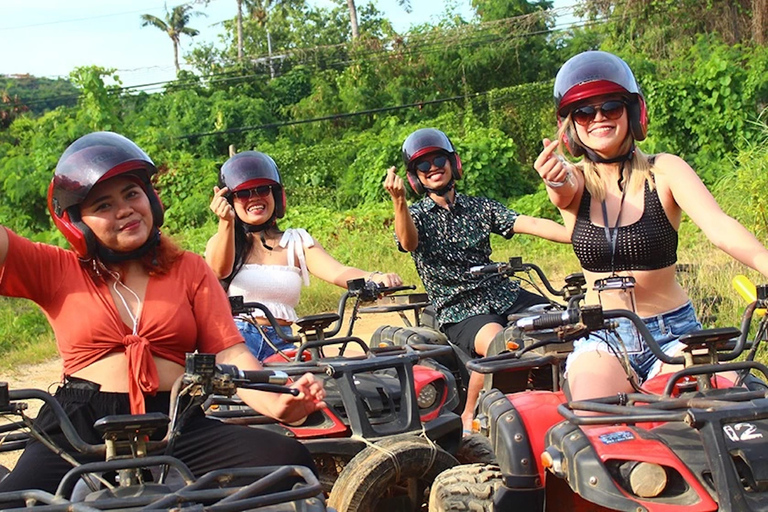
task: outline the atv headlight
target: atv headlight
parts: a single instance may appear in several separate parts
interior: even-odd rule
[[[642,498],[654,498],[660,495],[666,488],[669,481],[666,470],[661,465],[647,462],[630,462],[622,466],[620,471],[627,481],[632,492],[636,495]]]
[[[422,409],[427,409],[433,406],[436,401],[438,396],[438,392],[436,386],[432,383],[427,383],[421,390],[418,395],[417,400],[418,407]]]

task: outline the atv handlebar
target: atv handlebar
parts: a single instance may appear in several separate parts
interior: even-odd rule
[[[586,329],[587,333],[615,328],[616,323],[611,320],[625,319],[630,321],[655,357],[667,364],[685,364],[685,356],[671,356],[663,351],[641,318],[634,312],[622,309],[604,310],[598,305],[582,306],[576,305],[561,313],[550,313],[518,319],[516,326],[527,333],[548,329]],[[754,304],[745,313],[745,319],[742,323],[742,330],[731,328],[694,331],[678,338],[682,343],[697,348],[703,348],[714,343],[718,352],[718,361],[730,361],[738,357],[744,350],[750,320]],[[735,345],[731,340],[736,338]]]
[[[290,380],[286,372],[269,370],[241,370],[232,365],[216,365],[214,354],[189,354],[187,357],[184,374],[175,382],[169,414],[173,415],[177,397],[184,394],[202,402],[209,394],[234,394],[237,388],[245,388],[278,393],[299,394],[299,390],[282,386]],[[11,390],[6,382],[0,382],[0,412],[22,416],[27,407],[26,401],[39,400],[45,403],[56,418],[64,435],[78,453],[102,457],[106,457],[106,444],[89,444],[82,439],[59,402],[50,393],[37,389],[25,389]],[[159,450],[165,447],[172,432],[170,428],[162,441],[152,441],[147,444],[148,450]],[[24,422],[2,427],[1,432],[7,432],[24,426]],[[152,421],[150,415],[136,416],[134,423],[140,426],[143,418],[148,422]],[[29,435],[40,439],[38,432],[32,427]]]
[[[555,289],[540,267],[531,263],[524,263],[521,257],[511,257],[508,262],[498,262],[470,267],[468,274],[473,277],[483,277],[486,279],[499,275],[506,277],[512,277],[519,273],[532,271],[536,273],[538,277],[550,294],[567,299],[577,296],[582,296],[585,292],[586,282],[582,273],[571,274],[565,278],[566,284],[560,289]]]

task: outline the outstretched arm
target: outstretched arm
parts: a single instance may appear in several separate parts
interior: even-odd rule
[[[388,169],[386,178],[384,184],[384,188],[388,191],[392,198],[394,210],[394,218],[395,232],[401,247],[408,252],[415,250],[418,245],[418,232],[414,223],[406,202],[404,182],[396,173],[396,168],[393,166]]]
[[[517,234],[525,234],[534,235],[551,241],[571,244],[570,235],[564,226],[551,220],[523,215],[519,215],[515,221],[514,226],[514,232]]]
[[[348,280],[360,278],[373,281],[388,287],[400,286],[403,282],[397,273],[385,273],[374,271],[369,271],[349,266],[344,265],[331,256],[322,246],[320,243],[315,240],[314,245],[305,249],[305,255],[308,269],[310,273],[326,281],[346,289]]]
[[[260,413],[286,423],[291,423],[301,420],[316,410],[326,407],[324,400],[325,392],[321,382],[316,380],[312,374],[307,373],[289,386],[298,389],[302,392],[296,397],[288,394],[278,394],[245,389],[238,389],[238,395],[248,405]],[[263,367],[243,343],[239,343],[218,353],[216,357],[217,363],[234,365],[243,370],[259,370]]]
[[[7,232],[4,226],[0,225],[0,266],[3,265],[7,256],[9,243],[8,236]]]
[[[695,172],[684,160],[674,155],[664,154],[657,157],[656,166],[661,168],[664,182],[667,183],[676,203],[682,209],[716,246],[741,263],[768,276],[768,250],[759,242],[755,236],[736,220],[725,213]]]
[[[232,272],[235,259],[235,237],[234,233],[235,223],[235,212],[232,206],[227,200],[225,196],[229,188],[214,187],[214,196],[209,207],[217,216],[219,220],[217,233],[211,237],[207,243],[205,253],[205,260],[212,269],[217,278],[222,279],[226,277]]]

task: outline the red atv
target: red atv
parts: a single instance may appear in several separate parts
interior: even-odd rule
[[[326,392],[327,409],[313,413],[301,425],[264,424],[266,420],[238,402],[220,400],[208,413],[222,420],[277,430],[302,441],[314,456],[326,492],[330,492],[329,503],[339,511],[416,510],[426,504],[430,485],[438,474],[458,463],[454,457],[461,439],[461,420],[452,410],[457,402],[456,386],[450,372],[433,362],[423,365],[419,361],[432,359],[451,350],[445,347],[427,346],[391,347],[369,347],[362,339],[350,335],[358,306],[381,295],[401,289],[388,289],[361,281],[349,283],[349,290],[341,297],[338,313],[314,315],[297,320],[299,336],[284,338],[298,344],[298,349],[277,353],[264,366],[296,376],[309,371],[322,379]],[[276,321],[265,307],[257,303],[238,304],[236,300],[232,312],[240,315],[260,309],[275,326]],[[347,336],[334,337],[341,329],[347,301],[351,296],[355,302]],[[355,344],[363,355],[349,355],[347,347]],[[333,356],[326,354],[333,345],[336,349]]]
[[[582,273],[568,275],[564,288],[555,289],[539,266],[531,263],[524,263],[521,257],[511,257],[508,262],[501,262],[469,268],[467,273],[478,279],[478,286],[490,279],[513,279],[526,282],[543,297],[556,297],[549,304],[537,305],[509,319],[509,327],[499,332],[489,346],[488,355],[497,354],[517,345],[513,329],[516,318],[540,313],[565,310],[567,302],[584,294],[585,281]],[[426,303],[415,303],[409,306],[421,313],[416,319],[415,325],[379,327],[372,337],[372,343],[400,346],[428,344],[451,347],[452,351],[436,358],[437,362],[451,371],[457,383],[460,400],[454,412],[460,413],[464,410],[469,373],[466,365],[473,358],[448,339],[438,326],[434,309]],[[519,372],[490,375],[486,378],[485,389],[497,388],[507,393],[533,388],[546,390],[552,386],[552,376],[548,368],[541,370],[532,367],[530,372]],[[393,304],[362,310],[389,311],[398,311],[409,308],[408,304]]]
[[[478,417],[482,433],[490,439],[498,464],[458,466],[441,474],[431,489],[430,510],[454,510],[471,502],[479,510],[582,511],[624,510],[631,511],[739,511],[768,510],[768,386],[749,372],[754,370],[768,378],[768,368],[753,359],[768,326],[765,316],[760,322],[753,342],[746,342],[754,308],[767,306],[768,287],[762,287],[758,300],[746,309],[740,330],[732,328],[698,331],[679,338],[687,346],[682,356],[670,357],[662,352],[641,320],[633,312],[572,304],[566,312],[521,319],[515,325],[524,348],[471,362],[470,369],[484,373],[528,371],[533,367],[562,367],[564,356],[534,355],[536,347],[557,346],[597,331],[613,330],[617,318],[630,319],[656,357],[666,363],[685,366],[678,372],[653,377],[634,393],[569,403],[562,391],[533,390],[507,395],[495,389],[480,397]],[[724,371],[739,376],[734,383],[723,377]],[[749,347],[745,361],[735,361]]]

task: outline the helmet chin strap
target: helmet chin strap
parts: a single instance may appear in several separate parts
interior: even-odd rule
[[[453,212],[454,210],[453,202],[450,201],[447,197],[448,193],[453,190],[455,185],[455,181],[452,177],[448,183],[442,187],[435,189],[426,187],[422,182],[422,185],[427,193],[432,193],[444,198],[446,201],[449,211]]]
[[[427,187],[422,183],[422,186],[426,192],[435,194],[439,196],[444,197],[455,187],[455,181],[452,177],[447,184],[442,187],[435,189]]]
[[[123,252],[114,251],[97,242],[96,247],[96,255],[103,263],[119,263],[134,259],[140,258],[159,245],[161,235],[158,228],[154,227],[152,232],[146,242],[141,246],[133,251]]]
[[[260,233],[260,240],[264,248],[270,251],[274,249],[266,243],[266,238],[264,232],[275,224],[276,214],[274,211],[272,215],[266,222],[258,225],[255,225],[243,222],[245,228],[248,233]]]
[[[612,163],[625,162],[630,160],[633,158],[635,151],[635,146],[634,141],[630,146],[627,152],[612,158],[608,159],[602,157],[595,152],[590,148],[586,146],[582,146],[588,159],[596,163]]]

